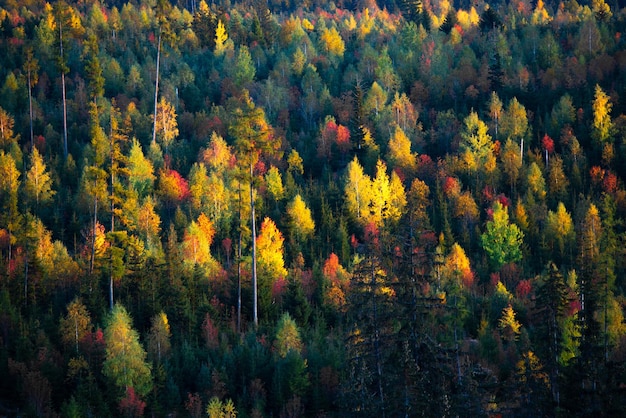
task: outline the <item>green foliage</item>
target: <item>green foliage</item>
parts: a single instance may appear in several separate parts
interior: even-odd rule
[[[116,304],[107,318],[105,330],[106,352],[106,358],[103,364],[103,374],[108,377],[120,391],[130,387],[134,388],[136,392],[142,396],[147,395],[152,388],[152,378],[150,365],[145,361],[146,353],[140,344],[138,332],[133,329],[130,316],[122,305]]]
[[[499,270],[504,264],[518,262],[522,257],[521,249],[524,235],[517,225],[509,222],[508,207],[503,206],[499,201],[493,204],[493,219],[487,222],[485,231],[481,236],[481,244],[487,255],[494,270]]]
[[[623,10],[602,0],[583,5],[548,1],[469,5],[413,0],[370,2],[322,1],[140,2],[4,2],[0,12],[0,369],[0,404],[11,414],[50,416],[121,415],[262,416],[624,416],[624,295],[626,223],[624,89]]]

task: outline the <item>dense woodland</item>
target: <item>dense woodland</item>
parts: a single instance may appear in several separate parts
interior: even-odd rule
[[[82,1],[1,0],[0,11],[0,415],[82,417],[114,416],[271,417],[625,416],[626,412],[626,95],[626,12],[619,3],[515,0],[502,2],[432,0],[184,1],[174,5],[166,0]]]

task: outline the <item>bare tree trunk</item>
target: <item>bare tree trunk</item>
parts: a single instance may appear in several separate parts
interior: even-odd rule
[[[28,86],[29,108],[30,129],[31,151],[34,146],[33,122],[32,96],[31,75],[31,71],[29,67],[28,74]]]
[[[68,144],[67,121],[67,116],[66,95],[65,72],[65,65],[63,62],[64,58],[63,43],[62,20],[63,19],[59,19],[59,25],[60,47],[60,51],[62,66],[61,72],[62,90],[63,112],[64,138],[63,148],[64,152],[64,156],[67,160],[68,152]]]
[[[257,277],[256,241],[256,233],[255,210],[253,191],[253,166],[251,162],[250,167],[250,200],[251,216],[252,238],[252,277],[253,299],[253,319],[255,328],[258,328],[258,300]]]
[[[237,314],[237,330],[239,334],[241,331],[241,309],[242,305],[241,280],[241,268],[242,246],[242,241],[241,218],[241,187],[239,186],[239,228],[238,251],[238,262],[237,271],[238,291]]]
[[[161,41],[162,43],[161,36],[161,32],[159,31],[158,45],[157,50],[156,75],[155,86],[154,107],[153,130],[152,142],[155,143],[156,141],[156,127],[157,109],[157,105],[159,85],[159,77],[160,61]]]

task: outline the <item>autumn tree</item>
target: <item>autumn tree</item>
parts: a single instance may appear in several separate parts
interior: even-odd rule
[[[56,192],[52,188],[52,179],[49,173],[41,155],[36,147],[33,147],[31,152],[30,161],[30,167],[26,173],[25,186],[26,196],[30,201],[34,200],[36,210],[39,206],[40,202],[45,203],[50,201]]]
[[[155,127],[156,137],[163,145],[165,149],[167,155],[169,147],[174,139],[178,136],[179,132],[176,111],[173,105],[162,96],[156,108],[155,121]]]
[[[262,154],[270,154],[277,151],[277,147],[281,144],[273,136],[273,131],[266,119],[264,111],[255,105],[246,91],[241,103],[233,108],[233,122],[229,128],[229,133],[234,139],[234,147],[236,151],[242,174],[249,186],[250,208],[252,240],[252,277],[253,299],[253,319],[255,326],[258,325],[258,311],[257,307],[258,299],[257,293],[256,250],[257,246],[255,204],[254,198],[255,186],[254,168]]]
[[[591,134],[597,145],[604,154],[604,148],[612,146],[612,137],[614,133],[613,123],[611,119],[612,104],[609,97],[602,89],[599,85],[596,85],[592,107],[593,113],[592,130]]]
[[[16,243],[16,233],[20,227],[22,218],[18,208],[18,191],[20,184],[20,174],[15,161],[10,154],[5,154],[4,151],[0,151],[0,202],[2,209],[2,213],[0,216],[0,227],[6,230],[8,241],[8,256],[7,260],[11,262],[13,245]]]
[[[152,358],[156,359],[157,364],[161,363],[163,357],[167,356],[171,349],[170,337],[171,337],[170,327],[167,315],[162,311],[151,318],[152,325],[148,337],[148,351]]]
[[[462,160],[469,173],[476,172],[477,180],[479,172],[487,173],[495,170],[495,164],[494,145],[491,137],[488,133],[488,127],[478,116],[477,112],[471,112],[464,120],[464,128],[461,133],[460,151]]]
[[[106,358],[103,365],[103,372],[120,391],[131,387],[141,396],[148,394],[152,387],[151,367],[146,361],[146,353],[140,343],[137,331],[133,329],[130,316],[122,305],[116,304],[108,316],[106,322],[105,330],[106,352]]]
[[[28,47],[26,51],[26,57],[24,63],[24,69],[26,73],[27,77],[27,86],[29,102],[29,112],[30,134],[30,138],[31,148],[34,147],[33,115],[33,105],[32,90],[34,86],[36,86],[39,80],[38,78],[39,64],[38,60],[34,57],[34,53],[32,47]]]
[[[292,201],[288,203],[286,211],[289,221],[290,232],[297,241],[301,241],[312,235],[315,229],[315,223],[313,219],[311,211],[308,207],[305,202],[299,194],[297,194]]]
[[[261,308],[267,310],[270,306],[273,289],[276,282],[287,277],[287,271],[284,264],[284,238],[282,234],[278,229],[274,221],[266,217],[261,224],[260,230],[256,245],[258,250],[259,286],[259,301]]]
[[[68,41],[70,36],[80,38],[85,31],[80,20],[80,16],[75,9],[64,1],[56,2],[53,9],[54,23],[58,32],[58,42],[59,54],[56,59],[59,70],[61,74],[63,114],[63,125],[64,129],[63,138],[63,149],[64,157],[67,158],[68,154],[68,131],[67,114],[66,83],[65,76],[71,70],[68,66],[68,57],[67,57],[69,46]]]
[[[91,330],[92,324],[90,314],[80,298],[76,298],[67,305],[67,313],[60,321],[60,331],[63,342],[68,346],[74,346],[77,355],[79,352],[79,343]]]
[[[559,202],[556,212],[550,211],[548,213],[546,225],[549,239],[551,240],[553,246],[556,245],[562,258],[565,254],[565,249],[575,241],[575,234],[574,225],[571,216],[567,211],[563,203]]]
[[[496,201],[492,207],[492,220],[487,222],[485,231],[481,236],[481,244],[487,255],[493,268],[497,271],[505,264],[519,261],[522,258],[521,247],[524,235],[517,225],[509,222],[508,207],[502,205],[500,202]]]
[[[394,132],[389,141],[388,146],[388,154],[387,158],[391,165],[400,168],[405,174],[410,175],[414,173],[417,167],[417,154],[411,152],[411,142],[399,125],[396,125]]]

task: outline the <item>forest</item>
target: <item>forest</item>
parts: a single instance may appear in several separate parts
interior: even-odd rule
[[[626,11],[619,2],[563,0],[457,0],[199,0],[58,0],[0,0],[0,397],[0,416],[41,417],[367,417],[626,417],[626,39]]]

